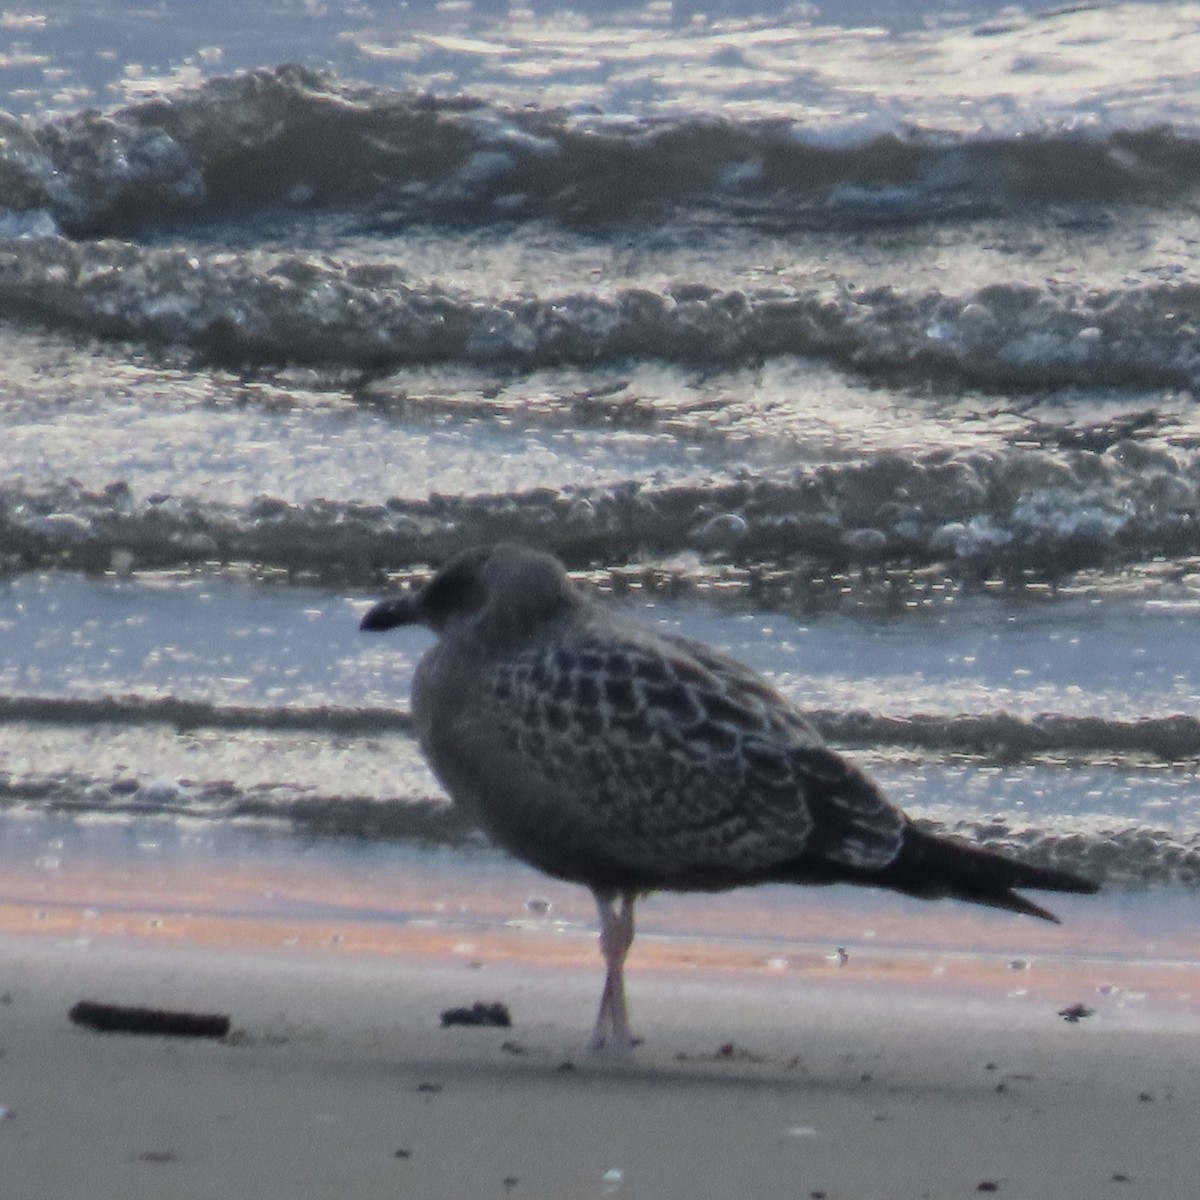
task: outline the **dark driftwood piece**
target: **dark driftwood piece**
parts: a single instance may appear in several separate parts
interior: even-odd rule
[[[118,1005],[81,999],[70,1009],[68,1016],[73,1023],[101,1032],[116,1032],[136,1034],[220,1039],[230,1031],[231,1019],[223,1014],[207,1014]]]

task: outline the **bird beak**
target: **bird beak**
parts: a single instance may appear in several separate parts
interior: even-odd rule
[[[360,631],[385,631],[400,625],[417,623],[420,619],[416,612],[411,593],[378,602],[365,614],[360,623]]]

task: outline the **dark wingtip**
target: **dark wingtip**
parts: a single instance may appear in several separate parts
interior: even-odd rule
[[[417,618],[413,615],[411,598],[406,595],[382,601],[374,605],[362,618],[359,628],[363,631],[385,631],[400,625],[414,623]]]
[[[1054,913],[1021,895],[1019,889],[1043,890],[1089,894],[1099,890],[1095,883],[1067,871],[1031,865],[976,845],[942,838],[910,826],[907,830],[900,856],[875,880],[907,894],[928,898],[950,897],[1016,912],[1058,924],[1060,920]]]
[[[1011,891],[995,894],[992,898],[969,896],[963,898],[979,903],[1020,913],[1056,924],[1061,924],[1060,918],[1053,912],[1028,900],[1027,898]]]

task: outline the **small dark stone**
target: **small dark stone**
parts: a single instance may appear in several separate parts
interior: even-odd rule
[[[169,1151],[147,1151],[138,1155],[138,1160],[147,1163],[162,1164],[175,1162],[177,1159],[176,1153]]]
[[[1130,1182],[1130,1177],[1124,1173],[1120,1172],[1116,1172],[1111,1177],[1111,1181],[1115,1182],[1126,1183]]]
[[[1143,1091],[1138,1094],[1137,1099],[1141,1102],[1155,1102],[1155,1096],[1147,1091]]]
[[[399,1148],[394,1152],[394,1157],[398,1159],[410,1159],[412,1153],[410,1149],[404,1148]]]
[[[1092,1016],[1095,1010],[1087,1007],[1081,1003],[1077,1003],[1058,1011],[1058,1015],[1068,1022],[1074,1024],[1085,1018]]]
[[[509,1028],[512,1024],[510,1012],[504,1004],[497,1002],[489,1003],[477,1001],[469,1008],[456,1008],[443,1011],[440,1018],[442,1027],[457,1026],[484,1026]]]
[[[437,1094],[442,1090],[442,1085],[439,1083],[424,1081],[417,1085],[417,1089],[418,1093]]]
[[[994,1193],[1000,1191],[998,1182],[988,1180],[984,1180],[979,1183],[977,1187],[977,1192]]]
[[[565,1060],[558,1065],[557,1070],[560,1072],[572,1072],[576,1070],[576,1064],[569,1060]]]

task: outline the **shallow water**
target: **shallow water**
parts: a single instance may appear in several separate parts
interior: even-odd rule
[[[467,834],[418,756],[404,709],[415,663],[432,638],[422,630],[401,630],[386,639],[358,633],[357,621],[369,597],[216,576],[116,581],[61,575],[24,575],[0,591],[0,627],[11,647],[3,672],[5,745],[0,754],[0,785],[8,806],[27,811],[265,822],[302,832],[460,841]],[[726,648],[771,676],[840,745],[850,750],[912,815],[1004,847],[1021,847],[1116,881],[1189,881],[1199,866],[1193,849],[1195,774],[1200,725],[1178,715],[1194,710],[1198,681],[1187,667],[1192,612],[1188,602],[1111,597],[1020,601],[946,597],[936,609],[902,611],[889,617],[755,612],[738,600],[609,599],[629,615]]]
[[[1200,663],[1190,654],[1199,600],[1182,588],[1174,598],[1102,595],[1018,600],[944,594],[934,604],[913,604],[891,614],[763,612],[737,599],[610,598],[607,602],[634,619],[719,646],[766,674],[804,709],[861,710],[884,716],[985,714],[1000,710],[1028,719],[1042,713],[1123,721],[1170,716],[1200,707]],[[0,585],[0,631],[8,643],[0,683],[8,697],[173,698],[218,706],[402,708],[416,661],[434,638],[421,628],[401,628],[382,638],[361,634],[356,627],[372,596],[213,574],[147,576],[123,580],[30,572]]]

